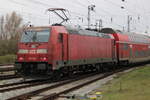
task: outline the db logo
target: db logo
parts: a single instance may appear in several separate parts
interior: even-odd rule
[[[35,54],[36,52],[36,50],[29,50],[30,55],[31,54]]]

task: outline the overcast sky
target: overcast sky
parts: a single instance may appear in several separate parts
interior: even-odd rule
[[[131,31],[136,32],[142,32],[149,31],[150,34],[150,18],[149,20],[150,12],[150,8],[149,3],[150,5],[150,0],[125,0],[125,2],[122,2],[122,0],[0,0],[0,15],[4,15],[13,11],[15,11],[19,14],[23,16],[24,22],[25,23],[29,22],[29,21],[34,25],[39,25],[37,26],[44,25],[48,25],[49,23],[49,15],[50,14],[46,13],[46,9],[55,7],[62,8],[69,10],[71,17],[71,22],[77,25],[86,26],[87,26],[87,9],[88,5],[94,4],[96,6],[95,8],[95,12],[92,12],[91,17],[92,19],[91,23],[95,25],[95,20],[103,19],[103,26],[106,27],[111,27],[122,30],[124,26],[125,30],[127,30],[127,17],[128,15],[132,16],[131,25]],[[51,24],[53,19],[56,19],[54,17],[50,17],[51,19]],[[83,18],[83,23],[79,18],[79,17]],[[125,7],[122,10],[121,7]]]

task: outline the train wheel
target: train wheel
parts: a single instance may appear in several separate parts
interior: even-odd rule
[[[97,72],[101,72],[101,68],[100,64],[96,64],[98,65],[95,65],[96,69]]]
[[[60,70],[55,70],[57,71],[54,71],[52,76],[52,80],[60,80],[62,76],[62,74]]]

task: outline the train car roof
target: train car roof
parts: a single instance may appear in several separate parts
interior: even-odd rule
[[[116,34],[114,36],[118,37],[117,38],[117,40],[121,41],[125,41],[139,43],[150,43],[150,37],[148,35],[140,34],[135,33],[123,32],[119,30],[115,30],[111,28],[103,28],[101,31],[101,32],[111,34]]]
[[[70,34],[77,34],[81,35],[94,36],[105,38],[114,38],[112,35],[103,33],[102,32],[94,31],[83,29],[81,27],[69,26],[65,26],[67,30],[69,33]]]
[[[139,35],[143,36],[150,37],[150,36],[149,36],[145,34],[140,34],[132,32],[127,32],[119,30],[116,30],[112,28],[102,28],[100,31],[100,32],[105,33],[111,34],[115,33],[120,34],[133,35]]]
[[[50,28],[52,26],[35,26],[37,27],[33,26],[29,26],[31,27],[25,27],[24,30],[28,30],[32,29],[33,30],[42,30],[46,28]]]

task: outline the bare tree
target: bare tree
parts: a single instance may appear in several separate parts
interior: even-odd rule
[[[0,47],[4,47],[2,48],[0,48],[0,55],[11,54],[12,54],[16,53],[17,49],[17,43],[22,32],[24,24],[23,26],[22,21],[22,17],[15,12],[10,13],[12,14],[8,14],[4,17],[5,16],[0,17]]]
[[[20,32],[20,31],[22,20],[21,16],[16,14],[16,12],[14,12],[10,15],[7,14],[6,17],[5,31],[8,36],[7,38],[9,38],[13,39],[17,38]]]
[[[4,39],[5,35],[4,37],[4,16],[1,16],[0,21],[0,40]]]

